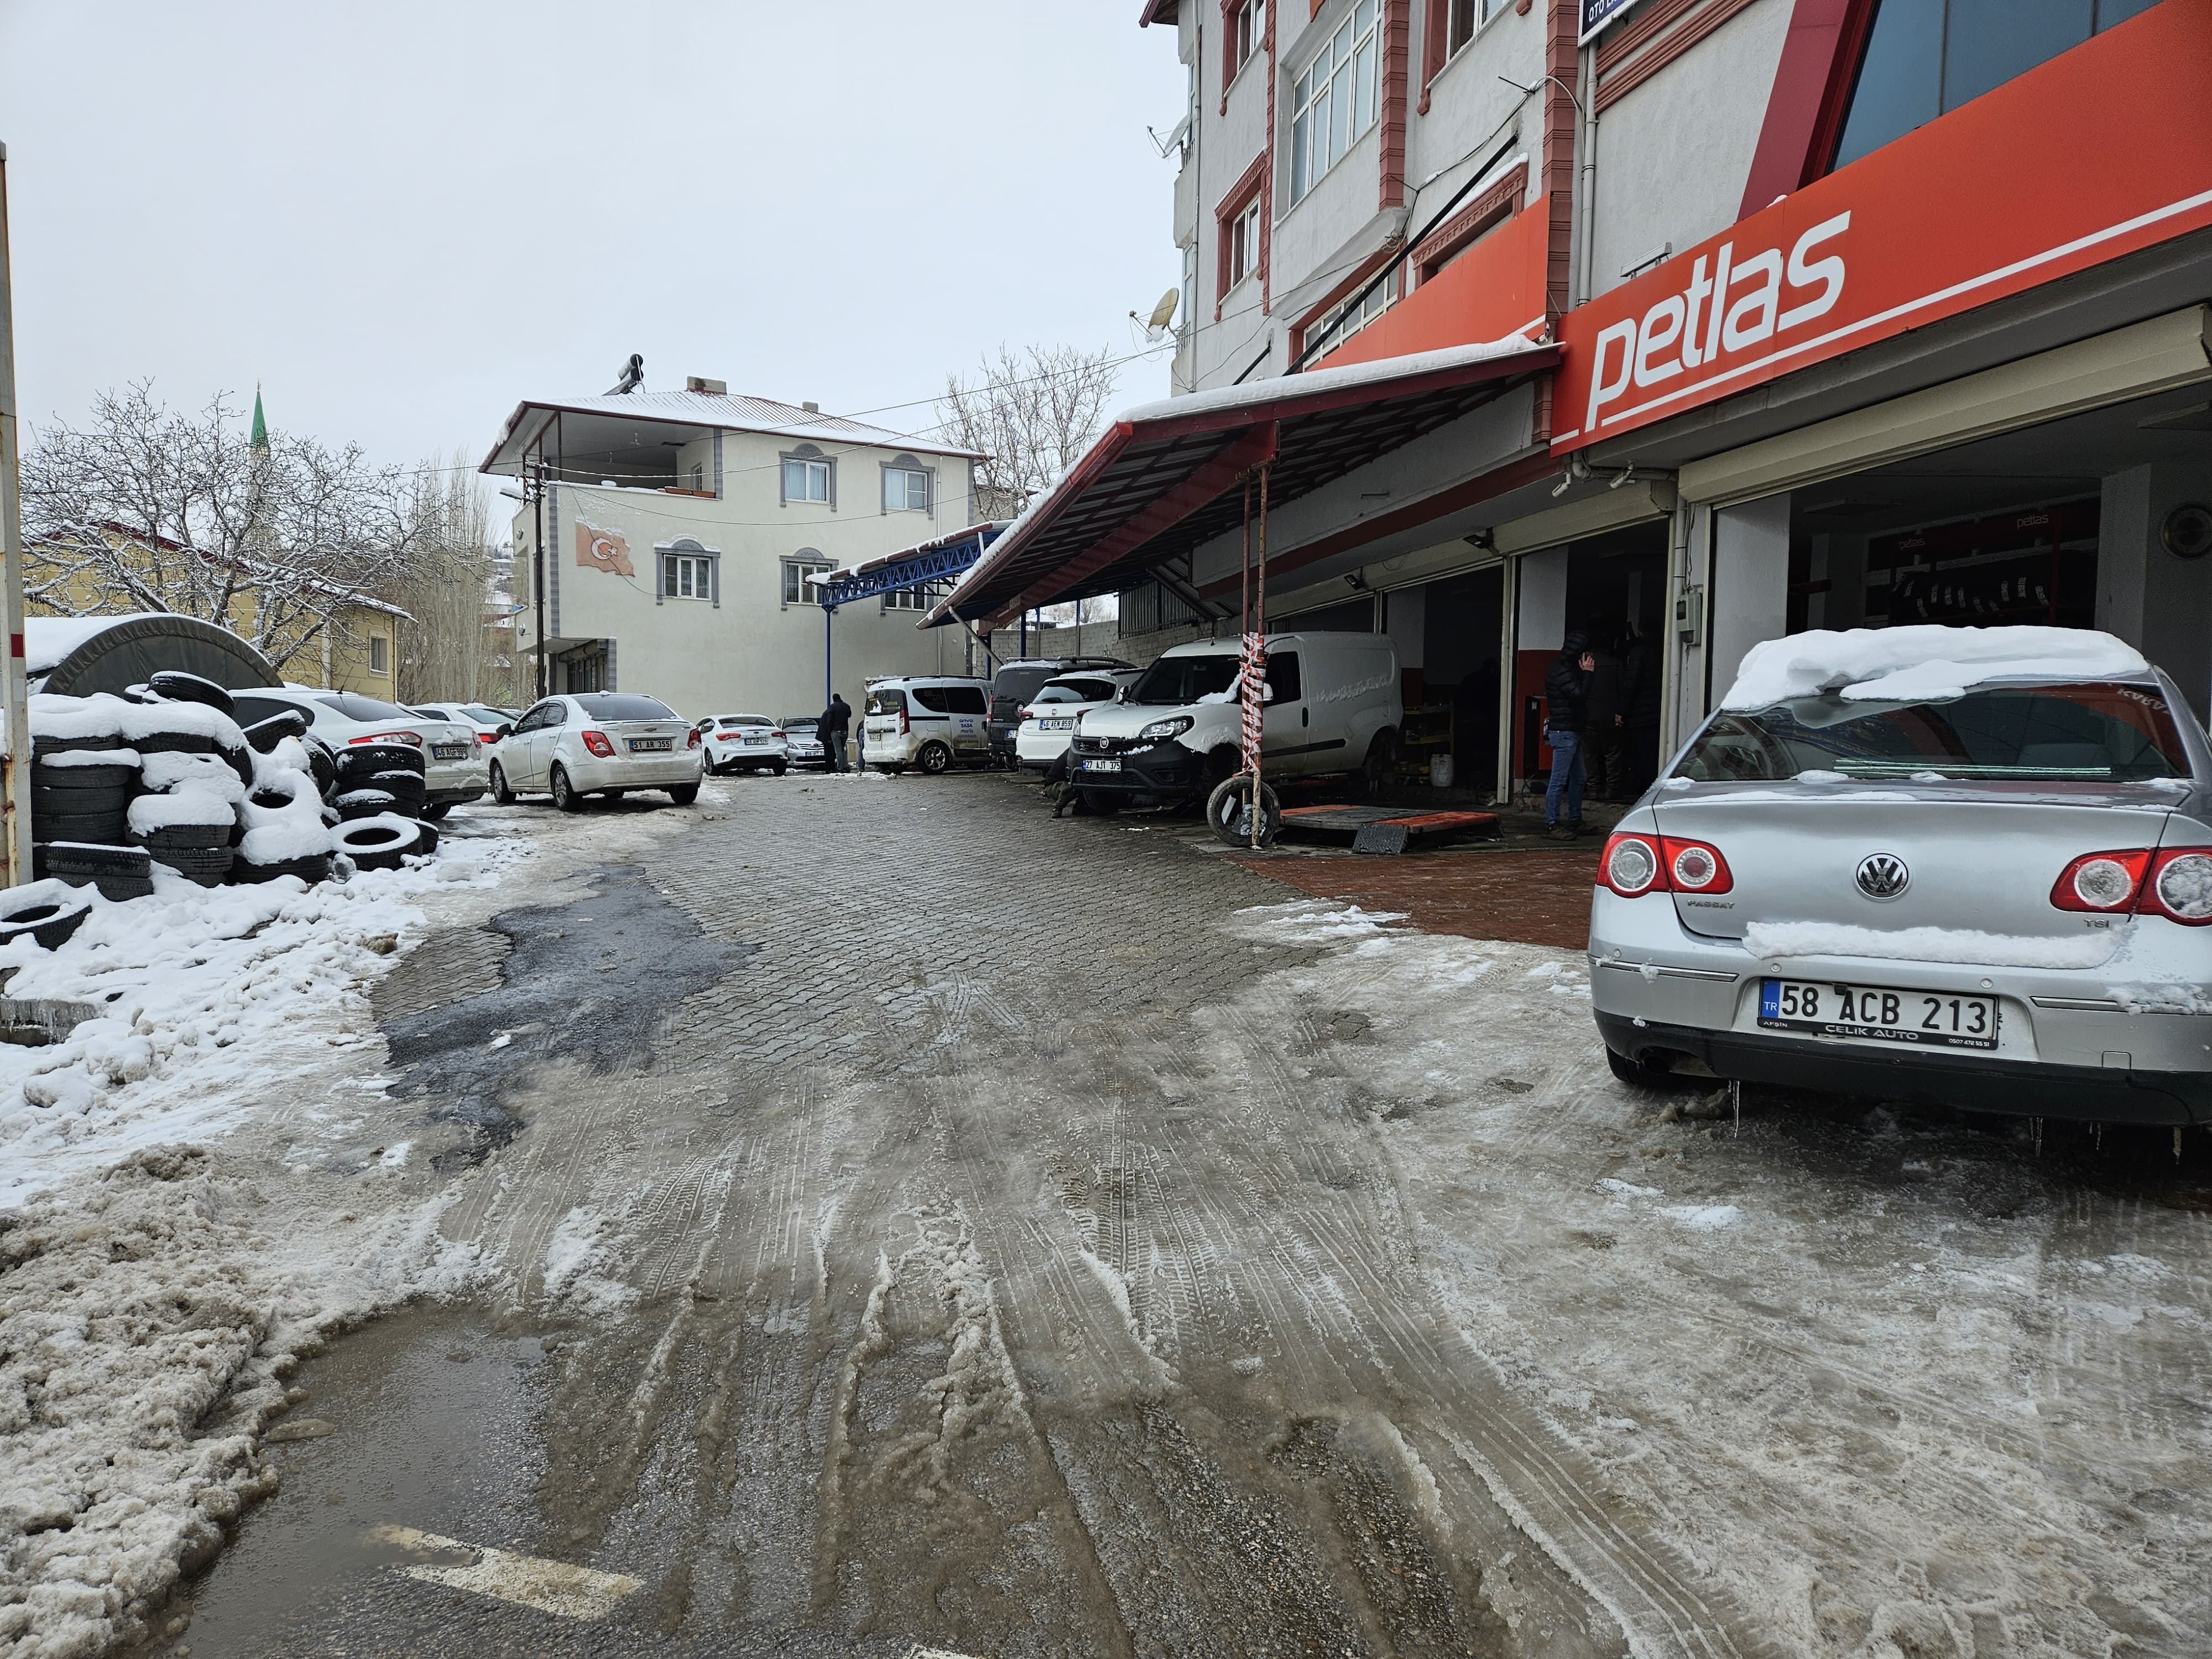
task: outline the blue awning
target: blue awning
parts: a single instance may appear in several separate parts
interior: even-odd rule
[[[969,526],[946,537],[873,560],[812,576],[820,603],[831,611],[845,604],[954,578],[969,569],[1008,526],[1005,520]]]

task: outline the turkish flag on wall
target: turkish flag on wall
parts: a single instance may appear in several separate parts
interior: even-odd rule
[[[625,537],[617,532],[598,529],[580,520],[575,525],[576,562],[581,566],[632,578],[635,574]]]

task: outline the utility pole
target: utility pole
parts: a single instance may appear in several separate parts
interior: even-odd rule
[[[0,143],[0,631],[5,631],[9,650],[0,678],[0,745],[4,745],[4,799],[0,799],[0,817],[4,817],[5,884],[14,886],[32,879],[32,825],[29,806],[29,779],[33,746],[27,720],[20,475],[20,430],[13,354],[12,298],[8,232],[7,152]]]

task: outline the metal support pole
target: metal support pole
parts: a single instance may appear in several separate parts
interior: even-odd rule
[[[20,521],[19,424],[13,360],[12,292],[9,272],[6,150],[0,143],[0,630],[5,630],[9,647],[0,699],[5,719],[0,722],[0,742],[4,742],[4,836],[6,884],[13,887],[32,877],[32,824],[28,796],[32,744],[28,726],[24,636],[23,555]]]
[[[545,592],[548,568],[544,503],[544,483],[541,446],[537,461],[524,463],[525,489],[534,507],[532,595],[535,615],[535,699],[541,700],[549,695],[546,629],[547,612]]]
[[[833,628],[835,607],[828,603],[825,597],[823,602],[825,623],[824,649],[825,684],[824,708],[828,708],[834,696]]]
[[[1249,846],[1256,852],[1262,845],[1264,821],[1263,789],[1263,757],[1267,657],[1265,648],[1265,581],[1268,501],[1272,461],[1260,467],[1255,567],[1254,571],[1251,628],[1247,644],[1248,705],[1252,711],[1249,722],[1251,800],[1249,811]]]

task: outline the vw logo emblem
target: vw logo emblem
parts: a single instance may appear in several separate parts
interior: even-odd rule
[[[1905,892],[1911,879],[1909,869],[1900,857],[1890,853],[1877,853],[1866,856],[1856,867],[1856,882],[1860,890],[1869,898],[1880,901],[1896,898]]]

